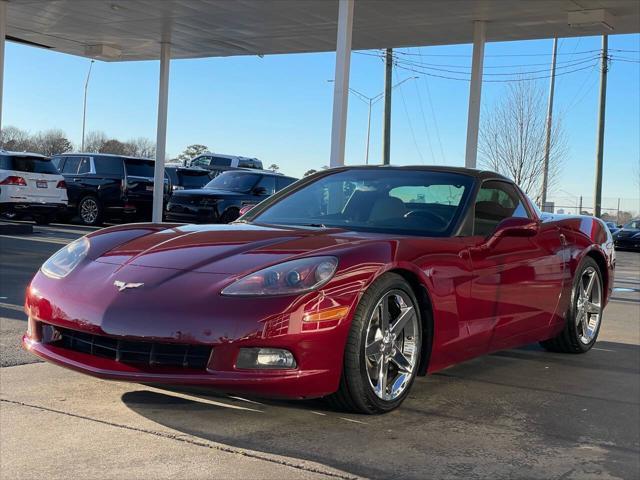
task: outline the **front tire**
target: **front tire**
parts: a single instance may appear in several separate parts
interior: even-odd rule
[[[584,353],[591,349],[596,342],[602,319],[604,292],[602,274],[598,265],[592,258],[586,257],[582,262],[577,270],[572,289],[571,303],[567,314],[565,328],[558,336],[539,343],[546,349],[553,352],[566,353]]]
[[[363,296],[355,312],[345,350],[342,375],[339,390],[327,398],[337,409],[370,414],[385,413],[398,407],[406,398],[417,373],[423,339],[420,306],[411,287],[401,276],[393,273],[387,273],[374,282]]]

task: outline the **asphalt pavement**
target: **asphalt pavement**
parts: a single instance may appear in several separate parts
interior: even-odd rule
[[[54,225],[46,227],[35,226],[33,236],[0,236],[0,477],[5,478],[337,478],[383,478],[412,479],[435,478],[640,478],[640,253],[619,252],[614,296],[606,311],[598,343],[587,355],[550,354],[533,345],[478,358],[417,381],[402,408],[383,416],[362,416],[333,411],[320,401],[286,402],[224,395],[201,389],[163,387],[102,381],[38,361],[18,347],[26,319],[22,309],[24,290],[34,272],[47,257],[68,242],[91,230],[85,227]]]

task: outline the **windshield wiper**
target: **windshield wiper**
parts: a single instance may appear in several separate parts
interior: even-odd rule
[[[305,223],[303,224],[298,224],[299,226],[303,226],[315,228],[321,228],[325,229],[327,228],[326,225],[325,225],[321,223]]]

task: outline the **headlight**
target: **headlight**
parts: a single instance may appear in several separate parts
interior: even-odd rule
[[[66,276],[85,258],[88,252],[90,244],[88,238],[82,237],[72,242],[57,252],[52,256],[42,265],[41,270],[46,276],[58,279]]]
[[[242,278],[224,289],[221,293],[225,295],[244,295],[248,296],[267,295],[283,295],[304,293],[318,288],[327,283],[334,276],[339,260],[335,257],[325,256],[306,258],[286,262],[257,271]]]

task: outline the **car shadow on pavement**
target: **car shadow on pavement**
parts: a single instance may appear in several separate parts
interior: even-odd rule
[[[577,477],[595,471],[625,478],[637,478],[640,469],[640,346],[598,341],[597,348],[585,355],[565,355],[548,353],[537,347],[525,347],[482,357],[417,380],[404,404],[389,414],[376,416],[356,415],[332,410],[321,400],[297,401],[274,401],[213,393],[201,388],[151,387],[125,393],[121,400],[133,411],[157,423],[185,434],[234,447],[317,462],[356,475],[377,478],[414,478],[460,476],[468,478],[492,476],[521,477],[555,477],[572,470]]]

